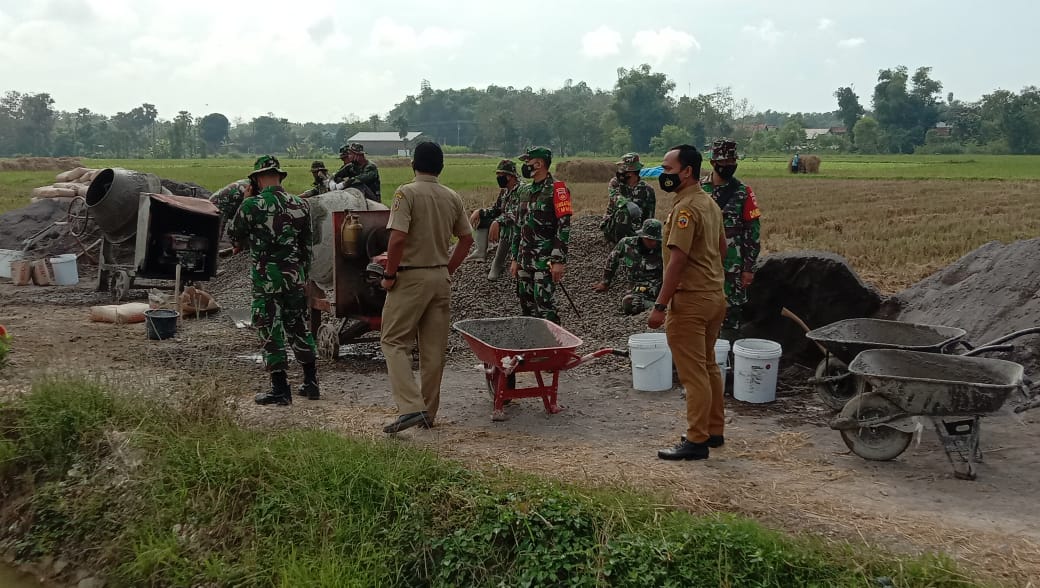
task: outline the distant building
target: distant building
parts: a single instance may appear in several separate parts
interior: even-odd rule
[[[841,135],[846,135],[848,131],[846,127],[842,126],[837,126],[829,128],[829,134],[834,135],[843,136]]]
[[[403,140],[399,132],[360,132],[349,138],[347,142],[357,142],[363,145],[367,154],[374,155],[410,155],[415,145],[422,135],[422,131],[408,131]]]
[[[772,131],[780,128],[776,125],[771,125],[763,123],[754,123],[756,124],[744,125],[743,128],[751,133],[764,132]]]
[[[808,128],[804,130],[806,139],[812,141],[819,137],[819,136],[829,134],[831,130],[830,128]]]
[[[952,131],[953,126],[945,122],[939,122],[935,125],[934,129],[936,136],[943,137],[950,137]]]

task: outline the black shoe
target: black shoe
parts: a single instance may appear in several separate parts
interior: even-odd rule
[[[320,389],[317,378],[317,371],[315,362],[308,364],[303,364],[304,382],[298,389],[298,395],[305,397],[310,400],[320,400]]]
[[[709,458],[709,449],[707,443],[694,443],[682,438],[681,442],[671,449],[659,450],[658,455],[659,459],[672,460],[700,460]]]
[[[292,400],[291,389],[288,383],[287,376],[284,371],[271,372],[272,391],[258,394],[254,397],[255,403],[259,405],[275,405],[284,406],[292,404]]]
[[[725,443],[725,439],[723,435],[710,435],[705,444],[710,448],[717,448],[722,447]]]
[[[399,432],[422,423],[428,422],[425,411],[401,415],[396,420],[383,428],[384,433],[390,434]]]
[[[420,423],[419,423],[418,427],[424,429],[431,429],[434,427],[434,423],[433,419],[428,418],[424,418],[424,420]]]

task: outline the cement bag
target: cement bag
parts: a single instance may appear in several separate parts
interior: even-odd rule
[[[33,189],[31,196],[37,198],[72,198],[76,196],[76,191],[64,188],[60,188],[52,186],[45,186]]]
[[[188,318],[204,315],[219,310],[220,307],[209,293],[191,286],[185,289],[180,296],[180,308],[181,316]]]
[[[75,192],[82,184],[74,182],[56,182],[51,186],[54,188],[71,190]]]
[[[100,322],[120,324],[140,323],[145,321],[144,312],[150,309],[148,303],[128,303],[120,305],[110,305],[94,306],[90,308],[90,320],[93,322]]]
[[[310,214],[314,239],[312,247],[311,279],[323,290],[327,292],[334,289],[334,279],[333,266],[335,234],[332,222],[334,212],[350,210],[388,210],[388,206],[366,199],[360,191],[354,188],[348,188],[314,196],[307,199],[310,209]]]
[[[57,174],[56,179],[57,182],[72,182],[80,178],[90,171],[86,168],[79,167]]]

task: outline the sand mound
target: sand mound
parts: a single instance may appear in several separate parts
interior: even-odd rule
[[[77,157],[61,157],[57,158],[39,157],[21,157],[12,159],[4,159],[0,160],[0,171],[45,171],[50,170],[63,171],[73,169],[81,166],[81,160]]]
[[[1040,238],[1006,244],[991,242],[966,255],[949,266],[894,296],[886,305],[884,317],[907,321],[959,327],[967,331],[969,340],[976,344],[984,343],[1011,332],[1040,325]],[[1040,338],[1032,336],[1016,340],[1017,349],[1011,358],[1025,365],[1033,380],[1040,380],[1040,348],[1037,344]]]
[[[559,163],[553,176],[559,180],[576,183],[591,182],[609,182],[616,172],[616,166],[613,162],[598,160],[572,160]]]

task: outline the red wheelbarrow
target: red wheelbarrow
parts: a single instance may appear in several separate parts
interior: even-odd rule
[[[560,412],[557,400],[559,373],[605,355],[628,356],[628,351],[609,348],[600,349],[585,355],[578,355],[574,350],[582,344],[581,339],[551,321],[532,317],[507,317],[502,318],[462,320],[454,323],[453,328],[463,336],[473,352],[483,363],[488,390],[494,400],[493,421],[505,420],[504,404],[515,399],[541,397],[548,415]],[[534,372],[537,386],[517,388],[515,373]],[[546,374],[551,374],[551,382],[546,384]]]

